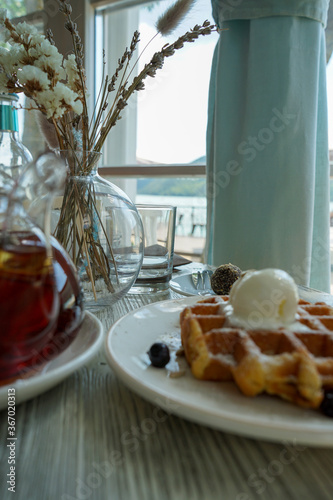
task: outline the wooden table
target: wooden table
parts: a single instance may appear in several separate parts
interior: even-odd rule
[[[276,499],[331,500],[333,496],[333,449],[299,446],[292,442],[277,444],[236,436],[201,426],[163,412],[133,393],[114,376],[102,352],[89,365],[80,369],[58,386],[16,408],[16,493],[8,492],[6,483],[9,470],[7,437],[7,411],[0,412],[1,459],[0,499],[37,500],[236,500]],[[97,314],[103,323],[106,333],[112,324],[126,313],[153,301],[181,297],[171,291],[161,297],[128,295],[108,310]],[[149,427],[143,425],[152,418],[157,425]]]

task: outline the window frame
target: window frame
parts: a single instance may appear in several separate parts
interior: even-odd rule
[[[115,166],[105,165],[98,170],[106,176],[135,178],[140,177],[206,177],[206,164],[193,164],[189,163],[187,164],[170,164],[136,165]],[[94,10],[105,10],[106,5],[110,7],[105,12],[110,12],[129,7],[151,3],[152,0],[90,0],[90,3]]]
[[[78,29],[81,36],[85,52],[86,69],[95,67],[95,13],[97,9],[105,8],[108,4],[112,10],[148,3],[152,0],[71,0],[73,12],[72,16],[78,26]],[[179,164],[165,165],[161,164],[147,165],[137,165],[115,166],[105,165],[99,168],[99,172],[104,176],[136,178],[140,177],[204,177],[206,174],[206,165],[204,164]],[[52,31],[57,47],[61,53],[66,54],[72,50],[71,40],[70,36],[64,36],[64,30],[63,23],[59,22],[58,5],[57,0],[44,0],[44,9],[30,13],[14,20],[17,22],[25,21],[31,23],[36,22],[42,18],[45,30],[49,29]],[[88,105],[92,110],[94,106],[95,84],[94,71],[86,71],[87,81],[87,88],[92,89],[89,98]]]

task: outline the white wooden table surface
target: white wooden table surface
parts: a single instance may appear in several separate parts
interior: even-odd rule
[[[331,500],[333,496],[333,449],[298,446],[293,442],[278,444],[236,436],[198,425],[159,410],[135,394],[118,380],[105,361],[104,354],[100,353],[90,364],[80,369],[56,387],[16,408],[16,493],[7,491],[8,450],[6,446],[7,426],[7,410],[0,412],[0,499],[31,500],[253,500],[259,499],[280,500]],[[125,296],[107,312],[96,314],[104,325],[106,333],[112,324],[127,312],[153,301],[154,296]],[[156,423],[149,432],[142,426],[146,419],[153,419]],[[162,300],[180,297],[171,290]]]

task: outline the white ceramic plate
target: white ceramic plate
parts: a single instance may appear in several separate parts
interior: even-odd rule
[[[203,295],[202,291],[196,289],[193,283],[192,278],[192,273],[188,273],[173,277],[169,284],[170,288],[176,292],[182,295],[188,296]],[[201,267],[199,271],[202,271]]]
[[[176,300],[158,302],[131,312],[115,323],[108,334],[106,341],[106,353],[109,364],[123,382],[134,391],[157,406],[184,418],[221,430],[256,438],[279,442],[287,440],[295,440],[300,444],[333,447],[333,419],[323,415],[318,411],[304,409],[274,397],[264,395],[254,398],[248,398],[242,395],[232,382],[207,382],[194,379],[183,358],[181,368],[185,368],[185,375],[178,378],[169,378],[167,369],[158,369],[149,365],[146,352],[154,342],[162,340],[177,348],[179,342],[179,314],[185,305],[195,303],[199,297],[189,297]],[[171,365],[176,363],[172,357]]]
[[[59,383],[80,367],[88,362],[92,357],[96,355],[102,343],[103,337],[103,327],[100,321],[93,315],[86,311],[81,327],[76,337],[67,349],[58,356],[45,365],[36,375],[26,379],[18,379],[12,384],[0,387],[0,410],[7,408],[8,394],[8,388],[15,388],[15,401],[16,405],[45,392]]]

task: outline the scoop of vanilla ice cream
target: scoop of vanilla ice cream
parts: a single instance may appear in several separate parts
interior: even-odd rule
[[[246,272],[231,288],[229,299],[229,303],[232,307],[232,311],[230,320],[251,328],[259,328],[285,326],[295,321],[299,297],[297,287],[293,279],[289,274],[282,270],[269,268],[264,270],[250,271]]]

